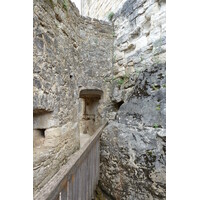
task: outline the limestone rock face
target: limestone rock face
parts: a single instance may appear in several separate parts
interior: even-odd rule
[[[161,87],[165,84],[165,77],[163,75],[165,71],[165,64],[154,64],[152,68],[144,70],[137,78],[135,82],[129,97],[126,102],[121,105],[117,114],[116,120],[111,121],[104,131],[101,138],[101,171],[100,188],[108,194],[116,199],[165,199],[166,182],[165,178],[166,152],[165,107],[165,87]],[[157,88],[152,87],[152,83],[156,83]]]
[[[165,13],[165,1],[153,0],[127,0],[124,4],[121,9],[116,12],[113,19],[114,29],[114,47],[113,70],[113,78],[110,97],[115,107],[115,117],[110,119],[109,124],[102,134],[101,141],[101,163],[100,188],[112,199],[123,200],[147,200],[166,199],[166,193],[165,167],[166,157],[166,129],[166,66],[165,60],[166,46]]]
[[[165,134],[165,129],[148,127],[150,128],[141,128],[134,126],[129,126],[116,122],[112,122],[107,126],[102,136],[101,149],[101,162],[103,163],[101,166],[101,178],[100,185],[103,190],[115,199],[165,199],[165,151],[166,147],[165,143],[166,139]]]
[[[161,64],[155,64],[141,72],[138,76],[134,84],[134,88],[130,94],[128,101],[123,104],[120,108],[118,112],[118,121],[121,123],[134,126],[145,126],[150,127],[157,126],[160,128],[166,128],[166,116],[165,112],[166,104],[166,86],[165,67],[165,63]]]

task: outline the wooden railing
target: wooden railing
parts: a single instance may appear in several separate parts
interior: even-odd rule
[[[40,191],[40,192],[35,195],[34,199],[37,200],[91,200],[94,196],[94,192],[99,179],[100,149],[100,136],[107,123],[106,123],[100,127],[89,140],[78,152],[74,153],[68,161],[66,165],[61,168],[58,172]]]

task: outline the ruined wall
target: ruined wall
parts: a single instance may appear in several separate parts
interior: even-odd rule
[[[115,37],[114,44],[114,54],[113,59],[114,63],[113,76],[110,80],[112,87],[111,99],[118,109],[118,111],[112,113],[115,118],[109,122],[102,135],[101,140],[101,164],[100,187],[106,194],[114,199],[126,200],[129,199],[166,199],[165,167],[166,155],[166,140],[165,129],[166,125],[165,118],[166,97],[165,56],[166,52],[165,7],[165,0],[128,0],[123,6],[115,15],[113,20]]]
[[[110,1],[106,0],[81,0],[82,15],[84,16],[88,16],[94,18],[96,18],[102,20],[108,20],[108,15],[112,12],[114,12],[115,13],[123,4],[126,0],[114,0]]]
[[[72,153],[79,149],[80,138],[79,123],[82,117],[82,109],[79,96],[80,91],[85,89],[102,90],[103,94],[96,112],[100,118],[109,120],[109,124],[105,129],[101,138],[101,172],[99,186],[106,194],[114,199],[165,199],[165,92],[166,82],[165,73],[165,0],[127,0],[113,18],[114,30],[111,25],[105,22],[80,16],[77,9],[70,1],[44,0],[34,0],[34,81],[34,100],[33,104],[34,116],[34,194],[38,191],[59,169],[67,160]],[[101,10],[105,11],[114,5],[112,1],[101,2],[102,8],[107,4],[111,5]],[[94,5],[91,9],[91,13],[98,13]],[[101,19],[100,12],[97,17]],[[97,1],[97,6],[101,5]]]
[[[33,58],[34,62],[33,73],[33,103],[34,121],[33,125],[34,131],[33,135],[34,139],[34,161],[33,165],[34,173],[34,194],[38,192],[50,179],[67,161],[68,157],[80,148],[80,135],[78,122],[81,117],[79,113],[80,106],[79,95],[80,90],[84,88],[97,88],[104,92],[103,98],[99,110],[100,116],[103,111],[104,99],[107,99],[107,83],[104,82],[104,77],[108,76],[111,72],[112,62],[112,44],[113,46],[112,26],[108,24],[80,16],[77,8],[70,1],[52,0],[34,0],[34,21],[33,34],[34,38],[33,51]]]

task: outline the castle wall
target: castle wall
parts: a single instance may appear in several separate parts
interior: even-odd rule
[[[33,104],[34,120],[33,125],[34,131],[33,135],[34,139],[34,153],[33,162],[34,175],[33,179],[34,183],[34,194],[38,192],[50,179],[67,161],[69,156],[79,149],[80,143],[79,121],[81,117],[80,114],[80,104],[79,93],[82,89],[89,88],[102,90],[104,94],[99,111],[100,118],[104,106],[108,88],[104,78],[111,73],[112,61],[113,29],[110,24],[101,22],[80,16],[78,10],[73,3],[69,1],[53,0],[34,0],[34,21],[33,34],[34,38],[33,49]]]
[[[166,93],[165,61],[166,57],[165,0],[133,0],[121,1],[122,5],[121,9],[117,9],[119,1],[114,2],[108,1],[94,4],[92,0],[85,3],[93,3],[83,12],[90,10],[89,16],[104,19],[112,7],[115,14],[112,21],[114,27],[109,23],[85,17],[80,16],[76,7],[70,1],[44,0],[34,0],[34,77],[33,84],[34,100],[33,104],[34,116],[34,192],[38,191],[59,169],[67,160],[70,155],[79,149],[80,145],[80,122],[84,112],[82,106],[84,102],[78,97],[81,90],[90,89],[103,91],[102,97],[99,101],[99,105],[95,111],[100,119],[107,119],[109,123],[101,137],[101,170],[99,186],[107,195],[115,199],[165,199],[165,160],[166,152],[165,115]]]
[[[81,0],[82,15],[85,16],[89,16],[89,17],[98,19],[103,20],[108,20],[108,17],[111,12],[115,13],[123,4],[126,0],[115,0],[111,1],[105,0]]]

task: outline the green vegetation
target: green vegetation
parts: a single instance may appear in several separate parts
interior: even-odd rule
[[[117,83],[119,84],[117,85],[122,85],[124,83],[124,79],[122,78],[120,78]]]
[[[164,84],[161,86],[164,88],[166,88],[166,85]]]
[[[152,156],[152,151],[150,150],[148,150],[146,151],[149,156]]]
[[[119,77],[121,78],[117,81],[118,85],[123,85],[129,78],[129,77],[126,73],[123,77]]]
[[[96,195],[95,200],[105,200],[105,198],[100,188],[97,186],[96,191],[95,190]]]
[[[52,7],[50,8],[54,8],[54,5],[53,0],[45,0],[45,2],[46,2]]]
[[[67,0],[64,0],[63,3],[63,7],[67,12],[68,8],[68,4]]]
[[[154,126],[154,128],[158,128],[158,124],[154,124],[153,128]]]
[[[113,18],[114,17],[114,13],[112,12],[110,12],[108,16],[108,20],[111,21]]]
[[[116,60],[116,55],[114,55],[113,58],[113,62],[117,61]]]
[[[157,105],[156,110],[160,110],[160,105]]]

